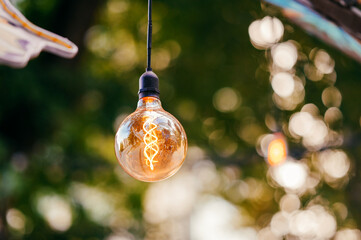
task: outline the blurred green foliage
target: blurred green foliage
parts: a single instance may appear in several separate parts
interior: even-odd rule
[[[12,69],[2,66],[0,72],[0,239],[104,239],[117,229],[132,234],[134,239],[153,239],[149,233],[158,229],[144,219],[145,195],[150,184],[135,181],[122,172],[116,161],[113,150],[113,135],[121,120],[135,109],[137,100],[138,77],[144,72],[146,55],[146,0],[77,1],[43,0],[39,1],[25,0],[17,1],[20,9],[34,23],[74,40],[80,47],[80,52],[74,60],[61,60],[44,52],[24,69]],[[270,132],[265,123],[266,115],[278,116],[279,123],[288,119],[292,112],[278,110],[272,100],[272,90],[269,80],[268,64],[265,52],[255,49],[249,41],[248,28],[251,22],[268,14],[258,1],[217,1],[170,1],[160,0],[153,3],[154,19],[153,51],[154,61],[154,70],[160,78],[162,106],[178,118],[186,130],[190,146],[198,146],[217,166],[217,174],[223,179],[221,186],[212,192],[246,209],[253,220],[245,225],[263,228],[277,208],[282,190],[267,185],[267,165],[255,150],[257,136]],[[315,47],[326,49],[336,62],[337,85],[343,96],[341,109],[343,116],[342,130],[345,135],[345,147],[353,162],[352,178],[347,186],[340,189],[334,189],[325,184],[318,187],[316,193],[307,195],[302,199],[303,205],[320,195],[331,203],[342,202],[349,208],[350,215],[338,225],[361,227],[360,201],[360,123],[361,109],[359,105],[361,85],[361,72],[359,64],[314,38],[310,36],[280,16],[286,27],[284,39],[295,39],[303,52],[308,53]],[[38,203],[42,196],[59,196],[52,199],[70,203],[72,216],[71,226],[65,231],[56,231],[46,220]],[[233,201],[226,191],[233,185],[222,178],[229,169],[237,172],[236,179],[257,179],[255,185],[260,184],[264,190],[260,197],[240,202]],[[241,102],[233,112],[220,112],[213,106],[214,93],[225,86],[236,90]],[[326,109],[321,102],[322,83],[311,83],[306,85],[305,103],[315,103],[323,114]],[[26,218],[24,228],[15,229],[9,225],[9,209],[18,209]],[[97,210],[99,206],[87,205],[86,199],[99,194],[106,200],[99,200],[105,207]],[[121,213],[120,218],[109,223],[107,206]],[[289,142],[290,154],[294,150],[296,155],[303,151],[298,142]],[[252,128],[252,132],[247,135],[244,130]],[[171,239],[166,237],[156,239]]]

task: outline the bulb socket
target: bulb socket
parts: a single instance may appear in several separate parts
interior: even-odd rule
[[[139,99],[140,99],[144,97],[154,97],[159,98],[160,93],[159,88],[159,80],[156,74],[152,71],[147,71],[143,74],[142,74],[139,80],[139,93],[138,91]]]

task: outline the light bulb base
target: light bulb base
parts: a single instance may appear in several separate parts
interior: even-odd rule
[[[152,71],[147,71],[143,74],[142,74],[139,80],[139,93],[138,91],[139,99],[140,99],[144,97],[154,97],[159,98],[160,93],[159,88],[159,80],[156,74]]]

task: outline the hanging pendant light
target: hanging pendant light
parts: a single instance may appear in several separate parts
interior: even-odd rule
[[[152,71],[151,64],[152,24],[152,0],[148,0],[148,20],[147,65],[146,72],[139,78],[139,99],[137,109],[121,123],[115,137],[115,150],[117,158],[122,168],[131,176],[141,181],[152,182],[163,180],[173,175],[179,170],[183,163],[187,152],[187,139],[186,134],[182,126],[176,118],[162,108],[159,96],[159,80],[156,74]]]

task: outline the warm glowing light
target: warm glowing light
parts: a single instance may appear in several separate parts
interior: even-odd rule
[[[152,182],[163,180],[173,175],[179,170],[183,163],[187,152],[187,138],[183,128],[177,119],[163,109],[159,99],[155,97],[144,97],[139,100],[137,110],[126,118],[120,125],[115,137],[115,151],[119,162],[122,168],[131,176],[141,181]]]
[[[281,138],[277,138],[273,140],[272,140],[269,145],[268,148],[268,163],[273,166],[278,165],[282,163],[286,160],[287,156],[287,149],[285,141]]]
[[[146,165],[150,167],[151,170],[154,170],[154,166],[153,163],[159,162],[155,160],[154,159],[159,151],[159,147],[157,142],[158,140],[158,136],[157,138],[155,130],[157,127],[156,123],[155,125],[152,118],[148,118],[143,125],[143,129],[146,133],[144,136],[144,141],[145,145],[144,150],[144,155],[146,159]]]

